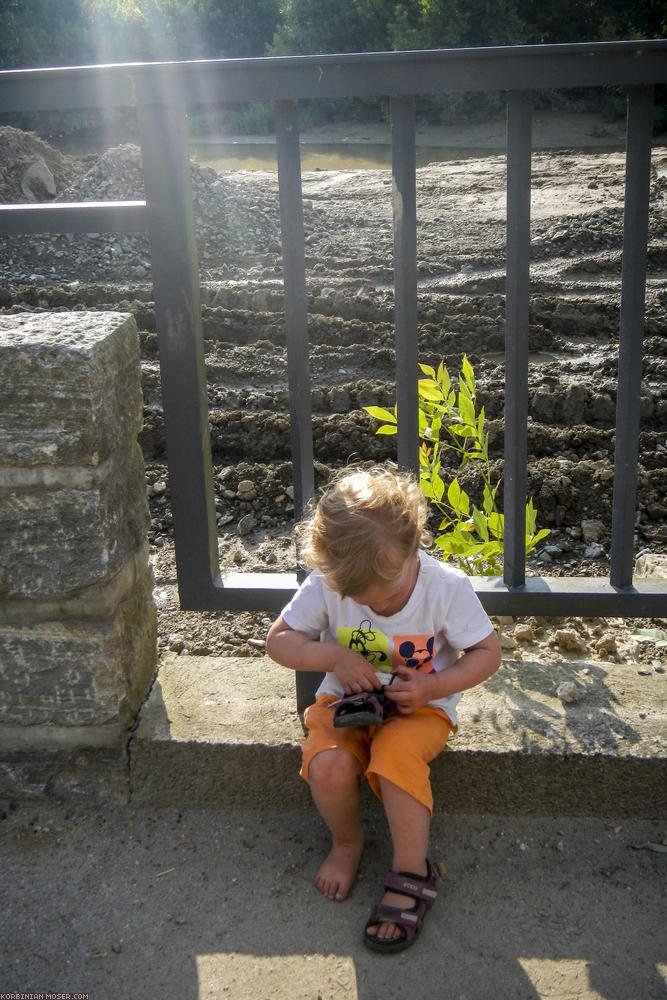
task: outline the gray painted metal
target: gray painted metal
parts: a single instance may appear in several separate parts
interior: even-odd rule
[[[515,588],[508,586],[501,577],[472,576],[471,582],[483,605],[489,614],[535,615],[564,615],[587,616],[621,614],[630,617],[662,617],[667,610],[664,581],[637,580],[628,588],[615,587],[606,578],[590,577],[527,577],[523,585]],[[298,584],[296,574],[245,574],[236,573],[227,575],[221,582],[228,589],[224,591],[211,590],[205,603],[199,606],[204,610],[255,610],[280,611],[295,593]]]
[[[74,203],[54,203],[15,205],[3,205],[0,209],[0,232],[16,235],[43,232],[69,233],[134,232],[145,231],[149,225],[145,201],[125,202],[106,202],[78,204]]]
[[[293,468],[294,500],[295,520],[300,520],[314,492],[314,474],[307,310],[301,170],[297,105],[295,101],[276,101],[275,115],[285,301],[285,315],[290,407],[290,428]],[[314,700],[314,675],[301,671],[296,677],[297,704],[305,707]]]
[[[230,574],[223,579],[219,571],[197,265],[184,111],[185,104],[268,98],[275,100],[296,512],[301,513],[313,491],[313,472],[301,178],[296,100],[303,97],[391,95],[397,393],[401,424],[397,458],[402,468],[417,468],[417,330],[414,94],[495,89],[508,91],[508,183],[505,488],[505,578],[473,578],[473,585],[489,613],[660,616],[667,613],[664,583],[632,583],[632,566],[645,283],[652,102],[652,87],[667,78],[667,40],[652,41],[208,61],[0,72],[0,106],[5,111],[125,106],[137,108],[144,161],[146,203],[3,206],[0,210],[0,231],[18,233],[47,231],[80,232],[150,230],[153,271],[180,599],[184,609],[279,611],[297,588],[296,575]],[[529,273],[531,88],[630,85],[611,580],[524,578]],[[300,709],[309,701],[318,677],[304,674],[297,687]]]
[[[507,244],[505,345],[506,372],[505,389],[504,502],[504,581],[511,587],[522,586],[525,578],[525,526],[528,395],[528,351],[530,284],[529,270],[530,260],[531,140],[531,108],[529,95],[524,92],[511,91],[508,96],[507,133]]]
[[[393,195],[395,348],[396,390],[398,422],[397,455],[399,468],[418,474],[418,390],[416,374],[418,370],[417,333],[416,211],[415,103],[413,96],[391,98]]]
[[[290,421],[293,470],[295,519],[299,520],[313,494],[314,482],[309,357],[302,192],[297,103],[280,101],[275,104],[277,155],[279,180],[286,332],[290,405]]]
[[[632,582],[636,501],[637,471],[645,297],[651,157],[651,138],[653,119],[653,88],[643,87],[630,89],[628,109],[622,284],[619,348],[614,489],[612,524],[611,581],[618,587],[628,587]]]
[[[240,100],[267,99],[276,100],[325,97],[432,93],[495,90],[526,90],[543,88],[615,85],[650,85],[664,82],[667,40],[650,40],[556,45],[510,46],[460,49],[214,60],[0,71],[0,106],[5,112],[36,110],[136,106],[140,100],[160,103],[166,95],[177,103],[216,104]]]
[[[172,104],[155,104],[141,108],[140,127],[151,240],[156,319],[169,469],[170,492],[173,512],[179,593],[183,608],[197,608],[218,573],[217,542],[201,315],[189,161],[185,136],[185,116],[182,108]]]

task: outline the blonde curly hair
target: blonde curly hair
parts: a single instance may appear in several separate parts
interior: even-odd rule
[[[390,583],[399,578],[407,560],[416,553],[419,547],[431,545],[431,537],[427,529],[428,511],[426,500],[413,476],[380,466],[368,468],[344,469],[330,484],[312,512],[297,528],[300,559],[308,568],[321,570],[330,586],[343,596],[359,594],[376,582]]]

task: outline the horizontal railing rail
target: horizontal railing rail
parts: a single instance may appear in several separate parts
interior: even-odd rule
[[[370,96],[583,87],[652,85],[665,82],[666,40],[522,46],[304,56],[291,56],[156,63],[137,63],[0,71],[1,111],[10,112],[111,107],[136,107],[141,101],[212,104],[260,99],[269,100]]]
[[[144,168],[145,202],[0,206],[0,231],[7,233],[148,231],[151,238],[154,288],[180,600],[184,609],[279,610],[298,586],[294,574],[229,574],[223,579],[219,570],[198,279],[185,115],[186,107],[261,99],[274,100],[279,186],[296,518],[313,494],[313,458],[298,103],[302,99],[386,95],[391,103],[394,234],[394,284],[399,466],[417,469],[417,335],[415,96],[421,94],[498,90],[507,92],[507,263],[506,296],[505,529],[503,578],[473,577],[473,584],[490,614],[661,616],[667,613],[665,583],[633,580],[633,562],[654,85],[667,81],[667,40],[650,41],[409,52],[353,54],[0,71],[0,109],[2,113],[121,107],[137,109]],[[530,283],[531,91],[546,88],[611,86],[628,88],[627,151],[611,562],[610,579],[525,577],[525,511],[527,468],[528,346]],[[297,682],[300,705],[310,697],[310,678]]]

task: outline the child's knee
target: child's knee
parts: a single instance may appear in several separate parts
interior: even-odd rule
[[[360,763],[350,751],[339,748],[320,751],[311,760],[308,769],[308,780],[310,784],[323,788],[337,789],[343,786],[347,787],[353,782],[358,782],[361,776],[362,770]]]

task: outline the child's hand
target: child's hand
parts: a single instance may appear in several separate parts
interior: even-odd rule
[[[433,674],[428,674],[402,666],[397,666],[394,672],[400,678],[384,688],[386,696],[393,701],[399,714],[407,715],[415,712],[426,705],[436,697],[433,686]]]
[[[372,665],[361,655],[349,649],[341,647],[333,668],[333,672],[341,684],[346,695],[359,693],[363,691],[371,691],[375,689],[381,689],[382,685]]]

